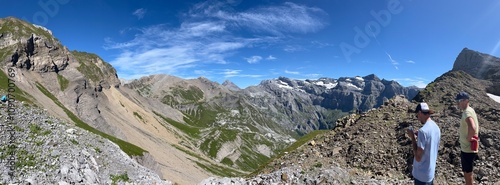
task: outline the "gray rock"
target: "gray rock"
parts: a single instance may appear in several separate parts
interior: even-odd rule
[[[70,185],[70,184],[64,181],[60,181],[59,180],[58,185]]]
[[[85,184],[94,184],[99,183],[99,181],[98,177],[95,172],[90,169],[85,169],[83,170],[85,178],[86,179]]]

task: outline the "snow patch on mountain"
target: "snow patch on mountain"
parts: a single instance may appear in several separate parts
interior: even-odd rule
[[[325,87],[327,89],[331,89],[337,86],[339,84],[337,83],[326,83],[326,84],[322,81],[318,81],[314,83],[316,85]]]
[[[500,103],[500,96],[495,95],[493,94],[487,93],[488,96],[495,101],[499,103]]]

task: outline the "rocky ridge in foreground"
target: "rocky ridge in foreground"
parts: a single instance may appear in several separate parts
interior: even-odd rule
[[[16,148],[11,152],[3,152],[0,156],[1,161],[0,168],[0,182],[14,184],[57,184],[61,185],[70,184],[161,184],[171,185],[171,182],[162,180],[156,173],[140,165],[123,152],[117,145],[110,141],[59,119],[49,116],[46,110],[28,106],[23,106],[19,103],[14,103],[16,112],[13,117],[12,127],[15,134],[9,138],[7,130],[8,123],[5,103],[0,110],[0,116],[5,126],[0,129],[2,141],[11,141]],[[16,156],[13,171],[6,164],[11,155]],[[12,151],[7,149],[10,144],[2,143],[0,151]],[[13,172],[14,179],[10,179],[9,172]]]

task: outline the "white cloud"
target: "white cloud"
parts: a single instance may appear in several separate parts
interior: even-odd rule
[[[271,55],[270,55],[265,59],[268,60],[276,60],[277,58]]]
[[[285,33],[308,33],[315,32],[323,28],[327,24],[322,19],[327,15],[324,11],[318,8],[295,4],[290,2],[286,2],[282,5],[253,8],[243,12],[235,12],[224,9],[225,3],[221,2],[207,1],[197,4],[190,12],[190,16],[195,18],[206,17],[214,18],[225,21],[232,25],[257,32],[269,33],[277,35],[281,35]]]
[[[239,75],[239,74],[241,71],[242,70],[238,70],[226,69],[227,70],[223,70],[225,71],[220,74],[223,74],[225,78],[229,77],[233,77]]]
[[[399,69],[397,65],[399,65],[399,63],[395,60],[394,60],[390,54],[386,52],[387,57],[388,56],[391,63],[395,68],[397,71]]]
[[[285,70],[285,73],[288,74],[292,74],[297,75],[301,73],[296,71],[291,71]]]
[[[262,57],[260,56],[253,56],[249,58],[244,58],[246,59],[248,63],[253,64],[258,63],[261,59],[262,61]]]
[[[305,74],[307,75],[303,75],[309,78],[311,78],[315,79],[321,77],[319,76],[323,76],[320,74]]]
[[[396,81],[397,81],[401,84],[405,86],[416,86],[420,88],[424,88],[426,87],[428,83],[425,82],[426,80],[422,78],[404,78],[400,79],[392,79]]]
[[[411,64],[415,64],[416,63],[412,60],[407,60],[406,62]]]
[[[224,75],[224,78],[238,77],[242,77],[257,78],[263,77],[263,75],[251,74],[239,74],[243,71],[241,70],[229,69],[225,69],[220,74]]]
[[[296,45],[288,45],[284,47],[283,50],[287,52],[291,52],[289,53],[300,51],[304,49],[300,46]]]
[[[204,74],[199,68],[208,64],[230,64],[227,58],[236,54],[243,49],[248,48],[267,47],[288,42],[290,37],[285,34],[294,33],[309,33],[317,31],[325,26],[323,18],[327,16],[325,12],[320,9],[292,3],[254,8],[241,12],[234,11],[230,4],[211,0],[194,5],[187,13],[181,15],[179,26],[173,26],[169,24],[161,24],[140,28],[129,28],[121,32],[130,34],[133,30],[134,38],[123,42],[117,42],[110,38],[106,38],[104,48],[108,50],[118,50],[119,54],[109,62],[116,67],[121,78],[129,79],[152,74],[165,73],[182,77],[183,74],[195,75]],[[148,10],[140,8],[134,11],[133,15],[139,19],[143,18]],[[246,60],[250,63],[257,63],[265,58],[259,56],[252,56]],[[241,31],[251,31],[259,34],[241,34]],[[262,75],[253,75],[231,74],[240,76],[257,77]],[[265,60],[273,60],[277,58],[271,55]],[[288,50],[295,51],[301,48],[297,46]]]
[[[143,18],[144,18],[145,14],[146,14],[147,10],[143,8],[141,8],[136,10],[132,13],[132,14],[138,18],[139,20]]]

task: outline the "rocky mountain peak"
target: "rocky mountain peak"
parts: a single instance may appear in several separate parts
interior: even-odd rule
[[[380,77],[379,79],[375,74],[370,74],[368,75],[363,77],[363,79],[367,80],[371,80],[380,81]]]
[[[464,48],[457,57],[454,63],[452,70],[461,70],[466,72],[472,76],[479,79],[492,80],[496,80],[500,79],[500,58],[487,54],[479,52],[466,48]]]
[[[226,80],[222,83],[222,87],[223,86],[229,89],[230,90],[236,91],[241,90],[237,85],[232,82],[228,80]]]

